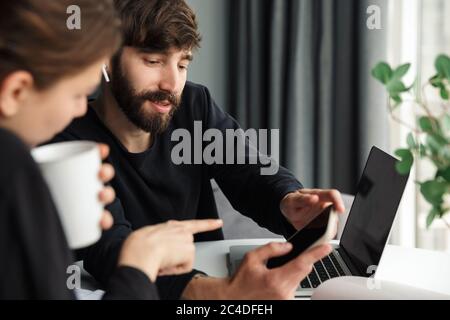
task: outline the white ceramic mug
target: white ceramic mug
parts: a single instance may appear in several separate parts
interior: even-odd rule
[[[40,147],[32,150],[32,156],[39,166],[48,186],[62,223],[68,243],[71,249],[83,248],[93,244],[98,241],[101,235],[100,221],[104,208],[99,199],[99,194],[103,187],[102,183],[99,178],[99,172],[102,165],[98,143],[83,141],[74,141],[53,144]]]

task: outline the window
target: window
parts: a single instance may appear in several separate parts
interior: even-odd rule
[[[389,62],[395,66],[409,61],[413,66],[406,81],[408,85],[413,83],[417,73],[419,83],[424,83],[435,73],[434,62],[438,54],[443,53],[450,54],[450,21],[446,18],[450,16],[450,0],[389,0],[389,22],[388,26],[389,42]],[[450,228],[442,221],[435,221],[430,229],[426,229],[426,218],[430,207],[422,197],[418,188],[413,181],[424,181],[435,173],[433,167],[425,161],[420,161],[414,166],[410,183],[405,193],[391,239],[392,243],[404,246],[446,251],[450,251]],[[410,130],[391,120],[391,152],[400,147],[405,146],[406,136]],[[396,116],[411,126],[415,126],[415,118],[421,111],[411,103],[407,103],[396,112]],[[423,90],[423,96],[433,108],[442,108],[437,92],[429,87]],[[412,107],[416,112],[415,114],[411,112]]]

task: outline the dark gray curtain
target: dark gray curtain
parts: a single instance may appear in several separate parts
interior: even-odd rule
[[[387,0],[366,1],[362,0],[229,0],[229,53],[228,112],[234,116],[244,128],[265,128],[280,129],[281,134],[280,149],[280,162],[295,173],[306,187],[337,188],[344,192],[353,193],[364,163],[372,145],[386,149],[388,144],[388,120],[383,89],[370,78],[370,69],[377,61],[386,59],[386,40]],[[378,4],[382,10],[382,30],[369,30],[366,25],[367,16],[366,9],[371,4]]]

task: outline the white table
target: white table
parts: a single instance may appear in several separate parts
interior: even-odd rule
[[[230,240],[196,243],[196,258],[194,268],[204,272],[213,277],[224,277],[228,276],[228,273],[226,256],[231,246],[242,245],[263,245],[272,242],[280,242],[285,241],[282,239],[244,239],[240,240]]]
[[[417,249],[411,249],[388,245],[385,250],[376,274],[376,278],[382,281],[392,281],[397,282],[446,295],[450,295],[450,255],[443,253]],[[241,245],[263,245],[273,241],[284,241],[281,239],[244,239],[240,240],[230,240],[196,243],[196,258],[194,268],[202,271],[213,277],[228,277],[227,256],[230,246]],[[83,290],[79,292],[81,299],[100,299],[103,292],[98,290],[93,292],[89,290]],[[337,244],[339,241],[333,241],[332,244]]]
[[[388,245],[385,249],[376,273],[375,278],[381,281],[387,281],[399,283],[417,288],[434,292],[446,295],[450,297],[450,255],[445,253],[419,249],[404,248],[397,246]],[[241,245],[263,245],[273,241],[284,241],[280,239],[245,239],[243,240],[229,240],[200,243],[196,244],[196,257],[195,268],[215,277],[227,277],[228,273],[226,256],[229,251],[230,246]],[[338,244],[337,239],[331,244]]]

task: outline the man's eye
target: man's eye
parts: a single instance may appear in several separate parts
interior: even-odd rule
[[[186,65],[180,65],[179,68],[183,70],[187,70],[188,68],[188,66]]]
[[[150,60],[144,59],[144,62],[147,64],[151,65],[155,65],[159,63],[159,61],[155,60]]]

